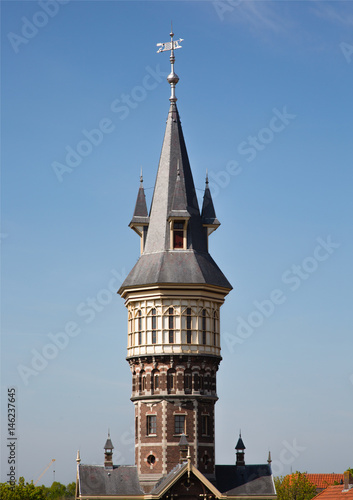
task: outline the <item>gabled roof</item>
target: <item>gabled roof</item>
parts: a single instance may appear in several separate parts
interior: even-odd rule
[[[215,486],[194,466],[190,463],[184,462],[185,463],[179,464],[157,483],[151,492],[151,496],[154,498],[159,498],[175,484],[181,478],[185,475],[189,474],[195,476],[216,498],[220,498],[221,494]]]
[[[328,487],[312,499],[315,500],[338,500],[342,499],[349,500],[353,500],[353,488],[346,490],[343,489],[343,485],[336,485],[334,486],[330,486]]]
[[[80,464],[78,467],[78,477],[79,491],[82,498],[92,496],[119,496],[124,495],[129,496],[144,495],[140,485],[136,466],[113,466],[113,468],[107,469],[103,466],[84,465]]]

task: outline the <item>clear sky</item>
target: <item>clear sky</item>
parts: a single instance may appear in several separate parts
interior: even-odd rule
[[[151,201],[171,92],[165,78],[170,69],[168,54],[156,54],[156,43],[168,41],[171,18],[176,38],[183,38],[182,49],[177,51],[175,69],[180,78],[176,94],[195,184],[202,198],[206,168],[209,173],[216,212],[222,226],[211,237],[210,252],[234,287],[222,309],[222,361],[218,375],[218,402],[216,408],[216,463],[234,464],[234,447],[241,427],[248,463],[264,463],[271,449],[275,475],[297,470],[315,473],[342,472],[353,465],[352,260],[352,142],[353,3],[341,1],[147,1],[68,1],[64,2],[2,1],[2,365],[1,394],[3,439],[7,435],[7,389],[16,387],[16,473],[35,481],[52,458],[57,461],[42,479],[48,485],[55,479],[65,484],[75,479],[77,448],[81,451],[82,463],[102,463],[105,438],[110,427],[115,463],[133,463],[133,406],[130,401],[131,375],[126,361],[127,313],[122,300],[115,292],[139,256],[139,237],[128,228],[135,204],[142,166],[147,199]],[[3,446],[1,480],[6,481],[9,448]]]

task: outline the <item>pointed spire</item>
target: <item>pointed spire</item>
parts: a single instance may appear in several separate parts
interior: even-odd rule
[[[146,218],[147,208],[142,211],[136,208],[130,227],[142,236],[142,254],[118,291],[124,298],[127,288],[156,283],[192,283],[212,285],[223,288],[226,294],[233,288],[208,252],[208,234],[218,227],[219,223],[216,217],[207,182],[206,198],[212,202],[205,204],[205,221],[202,220],[182,129],[173,89],[176,83],[174,69],[174,50],[180,47],[179,43],[183,40],[173,41],[174,34],[171,30],[171,42],[158,44],[159,52],[171,50],[172,73],[167,78],[172,87],[171,100],[149,216]],[[182,237],[183,244],[179,246]]]
[[[217,218],[214,207],[210,189],[209,188],[208,171],[206,169],[206,179],[202,210],[201,214],[203,225],[210,228],[209,234],[219,227],[220,223]]]
[[[268,461],[267,459],[268,464],[271,464],[272,460],[271,457],[271,453],[269,450],[268,457]]]
[[[240,430],[238,441],[236,447],[235,446],[236,452],[236,466],[245,466],[245,454],[244,450],[246,449],[243,441],[241,436],[241,432]]]
[[[143,184],[143,180],[142,169],[141,167],[140,180],[140,184],[134,212],[132,222],[138,219],[143,218],[148,218],[148,213],[145,194]]]
[[[143,184],[142,166],[141,168],[140,179],[140,184],[139,188],[133,216],[129,226],[131,228],[141,237],[145,234],[144,228],[147,228],[149,221],[148,213],[145,194]]]
[[[239,436],[237,444],[235,448],[237,450],[245,450],[246,448],[242,439],[241,434],[241,430],[239,433]]]

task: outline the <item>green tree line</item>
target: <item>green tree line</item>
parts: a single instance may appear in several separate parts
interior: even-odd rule
[[[6,483],[0,483],[0,499],[3,500],[73,500],[75,497],[75,481],[66,486],[56,481],[49,487],[42,486],[34,486],[33,481],[29,483],[21,476],[18,481],[13,485]]]

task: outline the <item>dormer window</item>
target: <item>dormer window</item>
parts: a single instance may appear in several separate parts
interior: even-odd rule
[[[171,223],[171,248],[174,249],[186,249],[186,238],[187,220],[172,220]]]

